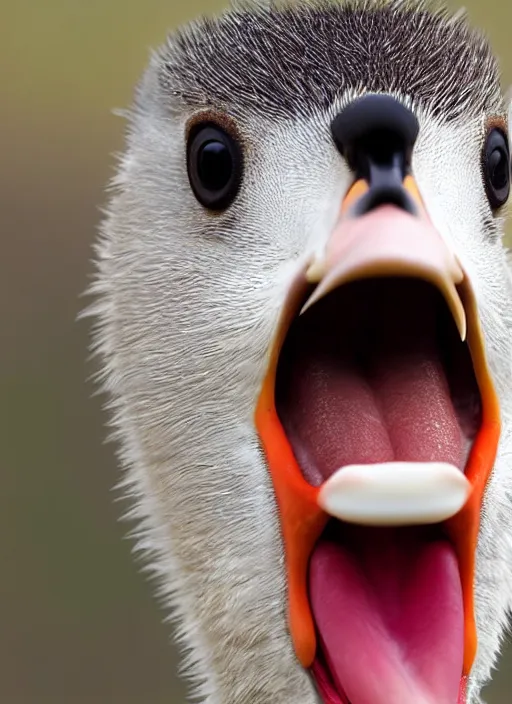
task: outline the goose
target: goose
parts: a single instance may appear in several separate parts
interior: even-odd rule
[[[486,38],[462,15],[418,0],[335,0],[331,2],[294,0],[286,4],[246,3],[178,29],[149,61],[128,114],[129,127],[95,252],[96,271],[92,288],[93,346],[101,360],[100,383],[106,395],[123,473],[121,489],[131,500],[136,542],[174,619],[195,696],[207,704],[476,704],[496,662],[512,600],[512,436],[512,279],[503,233],[510,178],[507,102],[500,88],[499,67]]]

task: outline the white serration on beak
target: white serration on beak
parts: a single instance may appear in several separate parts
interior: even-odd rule
[[[325,261],[316,257],[309,265],[306,272],[306,279],[308,283],[316,283],[320,282],[325,275],[327,270]]]
[[[439,462],[390,462],[381,464],[351,465],[339,469],[321,487],[318,499],[319,506],[329,514],[341,520],[351,523],[370,526],[399,526],[437,523],[451,518],[463,508],[471,492],[471,484],[460,470],[451,464]]]

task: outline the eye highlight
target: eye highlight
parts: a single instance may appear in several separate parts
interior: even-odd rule
[[[489,133],[484,147],[483,158],[483,171],[485,182],[486,192],[492,209],[496,209],[502,206],[507,201],[510,190],[510,155],[507,137],[500,129],[494,128]]]
[[[196,198],[204,207],[215,211],[224,210],[229,207],[236,197],[240,187],[242,172],[242,153],[239,143],[227,132],[214,123],[204,123],[195,126],[189,135],[187,147],[187,168],[190,184]]]

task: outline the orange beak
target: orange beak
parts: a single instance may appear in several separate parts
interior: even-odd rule
[[[278,359],[289,328],[295,317],[331,291],[352,281],[371,278],[402,277],[422,279],[438,289],[446,301],[462,339],[467,340],[482,403],[482,419],[463,473],[471,486],[469,497],[457,513],[444,521],[444,526],[455,548],[459,563],[464,603],[464,653],[463,676],[469,675],[475,657],[477,642],[474,607],[475,558],[483,496],[495,460],[500,432],[499,406],[487,362],[476,302],[469,280],[460,263],[430,222],[416,184],[411,176],[406,176],[403,186],[418,212],[414,216],[392,205],[379,206],[367,214],[354,215],[354,207],[369,189],[366,182],[360,179],[350,188],[341,205],[339,221],[329,240],[322,260],[310,262],[294,281],[289,293],[270,353],[270,360],[256,409],[255,421],[272,479],[279,511],[284,544],[288,585],[290,631],[297,657],[306,669],[313,664],[317,648],[315,626],[308,597],[307,576],[310,556],[330,517],[321,501],[322,486],[313,487],[305,480],[276,410],[275,389]]]

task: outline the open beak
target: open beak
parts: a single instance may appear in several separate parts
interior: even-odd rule
[[[411,702],[454,704],[465,701],[464,684],[475,657],[477,641],[474,611],[475,555],[484,490],[495,460],[500,430],[499,406],[487,362],[476,302],[468,276],[430,221],[414,179],[409,174],[403,179],[401,202],[367,203],[371,189],[363,178],[354,183],[341,203],[339,218],[321,259],[308,262],[291,286],[270,352],[268,368],[256,409],[256,425],[271,474],[280,516],[287,568],[290,631],[298,659],[305,668],[311,668],[325,702],[392,704]],[[395,585],[409,595],[395,599],[409,620],[405,626],[390,618],[391,607],[381,605],[379,590],[393,591]],[[402,577],[388,575],[390,568],[377,567],[373,543],[381,543],[381,555],[393,555]],[[365,673],[350,657],[376,666]]]

